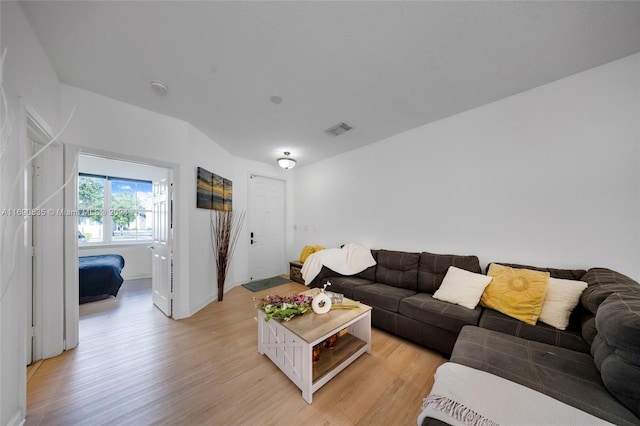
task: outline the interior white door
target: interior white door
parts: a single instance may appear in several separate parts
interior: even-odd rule
[[[172,205],[172,185],[169,176],[153,182],[153,244],[150,248],[152,253],[152,297],[154,305],[158,307],[165,315],[172,316],[172,292],[173,288],[172,261],[172,217],[171,213]]]
[[[248,219],[250,236],[250,280],[256,280],[280,275],[286,272],[286,263],[284,258],[285,236],[285,203],[284,199],[285,189],[285,181],[255,175],[251,175],[249,182],[250,202]]]

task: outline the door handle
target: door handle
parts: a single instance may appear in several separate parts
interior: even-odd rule
[[[154,250],[155,247],[153,246],[148,246],[149,249]]]

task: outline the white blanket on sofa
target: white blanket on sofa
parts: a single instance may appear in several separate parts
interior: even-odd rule
[[[323,265],[338,273],[344,275],[353,275],[363,271],[367,268],[375,265],[376,262],[371,253],[370,249],[353,243],[347,243],[341,248],[326,249],[312,254],[306,259],[302,267],[301,271],[305,284],[309,284],[319,273]]]
[[[423,409],[417,420],[417,425],[421,426],[425,417],[431,417],[452,425],[481,425],[485,426],[500,425],[612,425],[606,421],[531,389],[489,373],[451,362],[447,362],[439,367],[435,375],[435,383],[429,396],[424,399]]]

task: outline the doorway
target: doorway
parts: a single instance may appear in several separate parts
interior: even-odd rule
[[[250,244],[249,253],[249,272],[251,280],[255,280],[277,276],[286,272],[285,251],[285,182],[282,180],[251,174],[249,178],[249,213],[248,217]]]
[[[173,238],[172,203],[173,198],[172,169],[134,161],[117,159],[104,155],[80,153],[78,164],[78,203],[79,211],[77,227],[79,256],[97,256],[107,254],[123,256],[124,264],[121,274],[125,280],[123,286],[132,280],[151,278],[151,289],[154,304],[167,316],[172,316],[172,242]],[[95,212],[103,212],[102,216]]]

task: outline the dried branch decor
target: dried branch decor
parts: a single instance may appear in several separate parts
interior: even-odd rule
[[[233,210],[227,211],[216,210],[211,212],[211,237],[213,249],[217,270],[218,298],[219,302],[223,300],[224,284],[231,261],[245,217],[245,212],[236,213]]]

